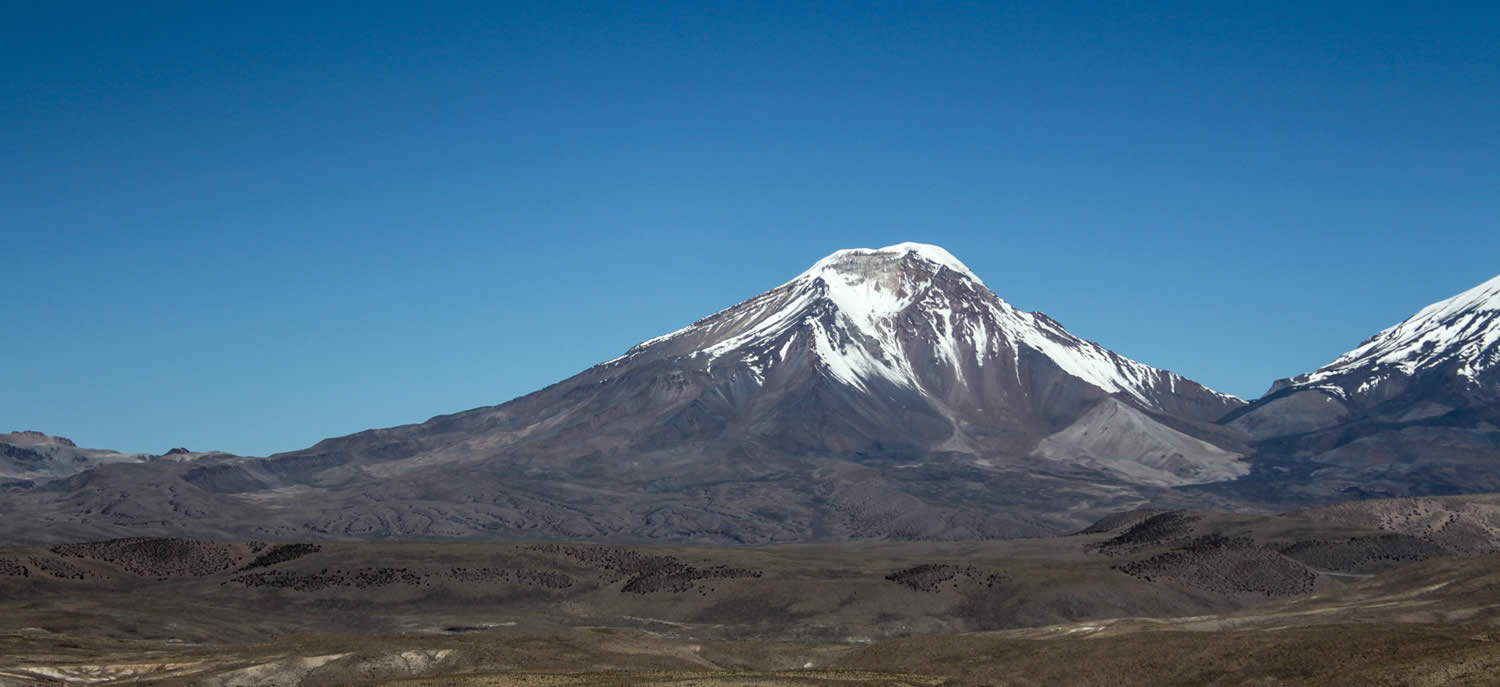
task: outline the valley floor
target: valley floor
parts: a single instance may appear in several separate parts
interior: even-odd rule
[[[1177,511],[1140,511],[1113,516],[1074,536],[1024,540],[882,543],[746,548],[496,542],[218,542],[148,538],[0,549],[0,686],[158,684],[224,687],[344,685],[1003,685],[1500,685],[1500,526],[1493,498],[1367,502],[1293,514],[1255,516]]]
[[[583,687],[625,685],[803,685],[854,686],[1067,685],[1110,687],[1193,685],[1492,685],[1500,683],[1500,632],[1491,626],[1346,623],[1274,630],[1134,632],[1096,636],[1033,638],[979,634],[928,636],[860,645],[815,645],[758,641],[702,642],[662,639],[636,632],[588,630],[537,635],[502,631],[454,636],[304,635],[264,644],[196,647],[22,633],[0,636],[0,685],[72,684],[233,685],[391,685],[445,687],[514,686]]]

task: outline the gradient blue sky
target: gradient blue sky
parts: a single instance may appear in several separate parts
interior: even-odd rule
[[[1500,11],[1494,3],[704,3],[237,3],[82,3],[0,2],[0,302],[7,330],[0,338],[0,427],[61,433],[87,445],[157,453],[175,445],[257,454],[302,448],[324,437],[500,402],[555,381],[790,278],[832,250],[913,240],[944,245],[1017,307],[1046,311],[1078,335],[1229,392],[1253,398],[1276,378],[1310,370],[1415,310],[1500,273]]]

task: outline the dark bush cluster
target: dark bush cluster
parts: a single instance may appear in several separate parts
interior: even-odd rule
[[[628,548],[550,544],[532,545],[529,550],[568,557],[588,567],[612,573],[611,581],[626,580],[622,592],[641,594],[664,591],[678,593],[692,589],[695,581],[708,579],[759,578],[763,573],[758,570],[721,566],[699,568],[687,565],[675,557],[664,555],[647,555]]]
[[[303,573],[281,570],[270,570],[236,576],[231,580],[247,587],[263,587],[280,588],[306,592],[315,591],[331,588],[348,588],[363,589],[399,584],[415,586],[425,584],[428,575],[405,568],[377,567],[363,567],[348,571],[325,569],[316,573]]]
[[[1103,517],[1088,527],[1075,533],[1073,536],[1108,533],[1127,524],[1133,524],[1168,511],[1157,509],[1141,509],[1116,513]]]
[[[1298,542],[1282,549],[1282,554],[1315,568],[1345,572],[1377,572],[1399,563],[1420,561],[1449,554],[1444,548],[1436,544],[1419,538],[1401,534],[1388,534],[1350,538],[1342,541],[1314,540]]]
[[[31,557],[29,561],[30,565],[53,577],[61,579],[86,580],[90,575],[86,570],[62,560]]]
[[[350,570],[326,569],[316,572],[301,572],[275,569],[238,575],[231,580],[247,587],[266,587],[308,592],[334,588],[365,589],[392,585],[429,586],[435,580],[445,579],[468,583],[493,584],[516,584],[549,589],[566,589],[574,586],[574,580],[566,574],[546,570],[454,567],[442,572],[424,572],[407,568],[379,567],[363,567]]]
[[[668,557],[654,556],[647,556],[631,549],[617,547],[568,545],[560,544],[537,544],[525,548],[536,552],[567,557],[587,567],[611,573],[614,580],[625,578],[641,570],[652,567],[651,559]]]
[[[322,547],[316,544],[300,543],[276,545],[258,556],[240,570],[248,570],[275,565],[292,560],[321,551]],[[251,550],[255,552],[262,550],[252,543]]]
[[[4,558],[0,558],[0,576],[15,577],[29,577],[30,573],[27,566],[15,560]]]
[[[1005,578],[1004,574],[990,572],[973,566],[959,566],[943,564],[921,564],[916,566],[891,573],[884,577],[888,580],[903,585],[915,591],[928,592],[940,592],[943,584],[952,581],[961,576],[989,587],[1003,582]]]
[[[231,545],[170,538],[129,538],[95,542],[57,545],[51,549],[56,555],[102,561],[116,565],[135,575],[160,579],[208,575],[233,569],[241,560]]]
[[[512,583],[549,589],[566,589],[572,587],[574,583],[571,577],[563,573],[552,571],[532,569],[510,569],[483,567],[475,568],[455,567],[448,570],[448,577],[461,582],[489,584],[504,583]]]
[[[1170,581],[1211,592],[1227,594],[1247,593],[1278,597],[1312,592],[1317,574],[1272,548],[1257,545],[1248,537],[1226,537],[1217,533],[1196,538],[1173,550],[1144,559],[1116,565],[1115,569],[1147,582]]]
[[[696,581],[710,579],[757,578],[761,576],[761,572],[757,570],[719,566],[700,568],[685,565],[669,557],[650,557],[654,559],[665,558],[670,560],[660,562],[655,566],[638,572],[630,578],[622,588],[623,592],[642,594],[663,591],[678,593],[691,590]]]
[[[1145,519],[1116,536],[1095,545],[1097,550],[1108,555],[1118,555],[1145,547],[1167,543],[1185,538],[1192,533],[1193,524],[1201,518],[1179,510],[1164,512]]]

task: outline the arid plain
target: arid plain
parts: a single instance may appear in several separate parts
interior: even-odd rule
[[[1182,511],[1137,511],[1113,516],[1073,536],[1002,541],[725,548],[585,544],[412,542],[220,543],[148,538],[0,550],[0,684],[322,685],[327,684],[496,685],[735,684],[837,685],[1494,684],[1500,653],[1500,498],[1477,496],[1367,501],[1271,516]]]

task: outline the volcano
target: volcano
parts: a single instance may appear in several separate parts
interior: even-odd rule
[[[101,468],[75,479],[55,517],[86,508],[95,522],[124,528],[153,511],[136,498],[125,507],[112,496],[146,480],[163,501],[193,504],[194,517],[162,516],[160,530],[195,532],[193,523],[250,536],[398,537],[546,537],[748,543],[876,538],[943,539],[1058,533],[1122,508],[1183,501],[1176,487],[1235,479],[1251,471],[1235,434],[1214,422],[1244,402],[1170,372],[1134,361],[1074,335],[1043,313],[1022,311],[1001,299],[958,259],[935,245],[905,243],[878,249],[838,250],[784,284],[628,351],[547,388],[502,404],[322,441],[307,449],[260,459],[216,459]],[[221,522],[210,502],[229,501],[239,523]],[[99,513],[135,513],[112,521]]]

